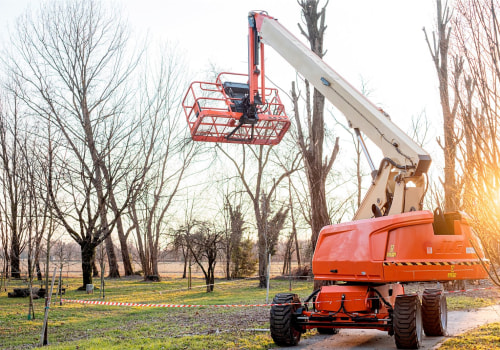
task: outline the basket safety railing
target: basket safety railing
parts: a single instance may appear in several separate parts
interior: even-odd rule
[[[266,88],[258,90],[265,96],[259,96],[261,102],[255,105],[256,119],[249,118],[242,111],[234,106],[243,103],[243,98],[231,96],[224,88],[223,78],[230,76],[233,81],[247,79],[247,74],[220,73],[215,82],[204,82],[196,81],[191,84],[183,100],[182,105],[190,131],[192,139],[196,141],[266,145],[274,145],[280,142],[290,126],[290,121],[286,114],[285,109],[280,99],[276,88]],[[238,84],[244,87],[244,82]]]

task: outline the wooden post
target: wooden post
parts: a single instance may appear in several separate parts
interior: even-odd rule
[[[43,346],[48,345],[48,330],[47,332],[48,315],[50,306],[54,283],[55,283],[55,279],[56,271],[57,267],[54,267],[54,269],[51,286],[50,291],[46,296],[44,322],[43,321],[42,333],[40,342],[39,346]]]
[[[266,295],[266,304],[270,303],[269,302],[269,284],[270,280],[271,262],[271,254],[269,253],[268,265],[267,274],[267,278]]]
[[[62,270],[63,266],[61,263],[60,267],[59,276],[58,290],[59,296],[59,303],[61,307],[62,305]]]
[[[101,286],[100,297],[105,298],[105,289],[104,291],[105,285],[104,277],[105,273],[105,264],[104,259],[101,259]]]

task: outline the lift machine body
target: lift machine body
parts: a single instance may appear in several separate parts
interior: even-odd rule
[[[423,210],[423,201],[427,186],[427,172],[431,163],[430,155],[392,122],[388,115],[369,101],[275,19],[262,12],[249,12],[249,57],[248,74],[230,75],[224,72],[213,83],[195,82],[191,85],[183,101],[183,107],[193,140],[260,145],[274,145],[280,142],[291,124],[276,89],[265,86],[264,61],[264,43],[272,47],[335,106],[342,112],[358,137],[372,170],[372,183],[352,221],[324,227],[320,233],[313,258],[312,266],[315,280],[322,281],[323,285],[302,302],[296,294],[284,293],[276,295],[270,312],[272,337],[278,345],[288,346],[297,344],[303,331],[315,328],[321,333],[335,334],[339,328],[370,328],[385,331],[394,336],[398,348],[419,348],[423,331],[428,336],[445,335],[447,314],[445,293],[440,289],[427,289],[420,295],[405,292],[405,284],[412,282],[440,282],[460,280],[474,280],[486,278],[488,265],[479,242],[469,224],[466,214],[460,212],[444,213],[438,208],[434,212]],[[363,140],[363,134],[380,148],[384,156],[378,168],[374,166]]]

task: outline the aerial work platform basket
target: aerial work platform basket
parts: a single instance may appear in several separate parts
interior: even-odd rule
[[[290,121],[286,114],[285,109],[280,99],[276,88],[259,88],[260,94],[255,95],[253,103],[250,102],[250,91],[248,83],[248,74],[220,73],[215,82],[192,82],[183,100],[183,108],[193,141],[252,144],[257,145],[275,145],[279,143],[286,133],[290,126]],[[229,76],[231,80],[224,80]]]

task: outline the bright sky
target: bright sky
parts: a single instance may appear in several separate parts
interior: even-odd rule
[[[382,1],[364,0],[330,0],[327,10],[327,28],[324,46],[328,51],[325,61],[356,87],[360,87],[362,78],[373,92],[370,99],[389,113],[393,119],[403,123],[425,109],[429,118],[434,120],[439,110],[436,76],[424,37],[423,26],[432,32],[435,9],[435,0],[386,0]],[[151,34],[166,40],[177,42],[185,50],[193,72],[202,72],[210,61],[223,69],[245,72],[247,55],[247,15],[250,10],[265,10],[296,35],[300,36],[297,23],[301,21],[299,7],[295,0],[257,0],[247,1],[213,0],[209,1],[195,0],[172,1],[150,0],[124,0],[126,8],[134,27],[143,29],[149,28]],[[282,88],[288,91],[294,75],[286,62],[268,48],[267,52],[266,72],[272,81],[284,80]],[[202,73],[197,78],[204,77]]]
[[[324,46],[328,51],[325,61],[355,87],[360,88],[363,79],[371,91],[370,100],[390,114],[392,119],[406,131],[412,117],[425,110],[430,121],[439,121],[440,112],[436,74],[424,39],[423,26],[432,33],[435,14],[435,0],[330,0],[327,10],[327,28]],[[203,79],[210,62],[224,70],[246,73],[247,47],[247,15],[250,10],[265,10],[300,38],[297,23],[301,21],[299,6],[295,0],[149,0],[122,0],[109,3],[117,7],[123,6],[123,14],[128,17],[133,30],[139,34],[147,33],[150,38],[176,43],[187,63],[192,77]],[[14,25],[15,19],[29,6],[38,7],[42,0],[0,0],[0,39],[4,40],[8,37],[7,27]],[[290,82],[295,76],[289,65],[269,48],[266,52],[266,73],[271,80],[278,83],[285,91],[290,91]]]
[[[327,10],[327,28],[324,46],[328,51],[324,59],[329,65],[359,90],[363,79],[371,91],[370,100],[390,114],[392,120],[404,130],[408,130],[411,124],[411,118],[425,112],[428,118],[434,125],[428,138],[429,144],[424,147],[430,152],[439,173],[441,152],[436,144],[435,137],[441,133],[441,117],[437,79],[422,29],[424,27],[432,34],[435,12],[435,0],[330,0]],[[197,80],[204,80],[209,65],[213,64],[223,70],[246,73],[247,67],[247,13],[252,10],[265,10],[298,37],[302,38],[296,23],[301,22],[299,5],[294,0],[102,0],[122,9],[137,37],[143,37],[147,33],[151,40],[167,41],[176,44],[190,71],[186,75]],[[44,3],[40,0],[0,0],[0,48],[8,38],[8,27],[12,28],[16,18],[30,6],[35,8]],[[269,48],[266,48],[266,75],[286,92],[290,91],[290,82],[295,79],[295,74],[286,62]],[[347,142],[341,142],[341,147],[348,152],[350,137]],[[376,166],[381,158],[371,150]],[[290,102],[282,93],[282,100],[289,107]]]

